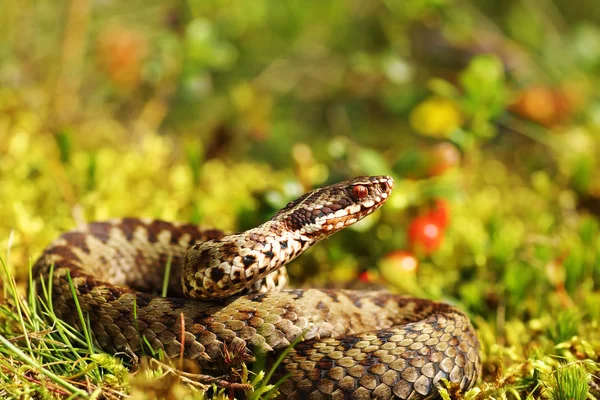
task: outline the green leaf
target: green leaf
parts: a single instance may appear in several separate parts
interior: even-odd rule
[[[460,75],[459,80],[464,92],[463,106],[466,113],[476,122],[473,127],[477,135],[484,136],[491,136],[491,132],[487,122],[493,119],[504,112],[508,97],[505,85],[504,67],[502,61],[494,55],[480,55],[474,58],[469,65]]]

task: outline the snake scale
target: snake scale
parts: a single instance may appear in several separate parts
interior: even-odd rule
[[[388,199],[395,182],[388,176],[364,176],[314,190],[291,202],[263,225],[238,234],[226,235],[218,230],[204,229],[188,224],[131,218],[91,223],[84,228],[65,233],[48,246],[34,266],[35,278],[52,284],[52,302],[55,313],[64,321],[78,327],[79,319],[72,293],[74,288],[80,308],[89,320],[95,340],[101,349],[113,353],[142,354],[144,345],[162,351],[170,358],[179,357],[181,351],[186,358],[197,360],[204,372],[223,373],[224,356],[229,348],[241,352],[241,361],[252,362],[259,351],[275,357],[297,339],[302,338],[285,357],[279,368],[281,375],[290,374],[280,387],[282,398],[303,399],[427,399],[439,397],[437,388],[443,378],[456,383],[464,390],[473,386],[480,374],[481,362],[477,336],[467,317],[460,311],[447,304],[378,291],[284,289],[287,279],[283,266],[315,243],[371,214]],[[168,297],[157,296],[168,263],[171,267]]]

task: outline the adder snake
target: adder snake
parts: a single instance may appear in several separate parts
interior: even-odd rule
[[[480,374],[481,364],[477,336],[467,317],[461,312],[447,304],[378,291],[283,289],[288,277],[283,266],[318,241],[360,220],[380,207],[390,195],[394,182],[389,176],[360,177],[309,192],[280,210],[272,219],[253,229],[234,235],[186,224],[132,218],[92,223],[85,228],[65,233],[47,247],[33,269],[38,281],[52,279],[52,302],[55,313],[67,323],[78,327],[79,320],[71,289],[75,290],[80,308],[89,320],[97,344],[107,352],[142,354],[144,345],[163,350],[168,357],[178,357],[183,350],[185,357],[197,360],[203,370],[220,374],[225,349],[240,349],[243,361],[252,362],[256,353],[278,354],[301,336],[301,341],[287,354],[279,368],[282,375],[290,373],[279,389],[284,398],[335,399],[422,399],[439,397],[437,387],[443,379],[458,383],[462,390],[472,387]],[[165,268],[170,262],[169,298],[156,295],[162,284]]]

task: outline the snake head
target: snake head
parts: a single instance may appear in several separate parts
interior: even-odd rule
[[[274,216],[272,220],[284,221],[287,226],[303,235],[320,238],[328,236],[344,228],[357,222],[379,208],[389,197],[394,185],[393,179],[388,176],[360,176],[353,179],[341,182],[314,190],[291,202]]]

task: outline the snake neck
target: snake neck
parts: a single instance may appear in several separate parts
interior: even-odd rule
[[[246,289],[259,280],[274,272],[298,256],[314,244],[328,236],[324,231],[307,232],[306,230],[292,229],[285,221],[271,220],[257,227],[241,233],[226,236],[222,238],[201,243],[191,248],[186,255],[182,275],[182,282],[186,296],[201,299],[225,298]]]
[[[379,208],[389,196],[393,187],[393,178],[386,176],[363,176],[308,192],[278,211],[272,219],[257,227],[245,232],[198,244],[189,249],[186,255],[182,272],[182,284],[184,292],[188,297],[203,299],[218,299],[227,297],[249,288],[299,255],[313,244],[357,222]]]

